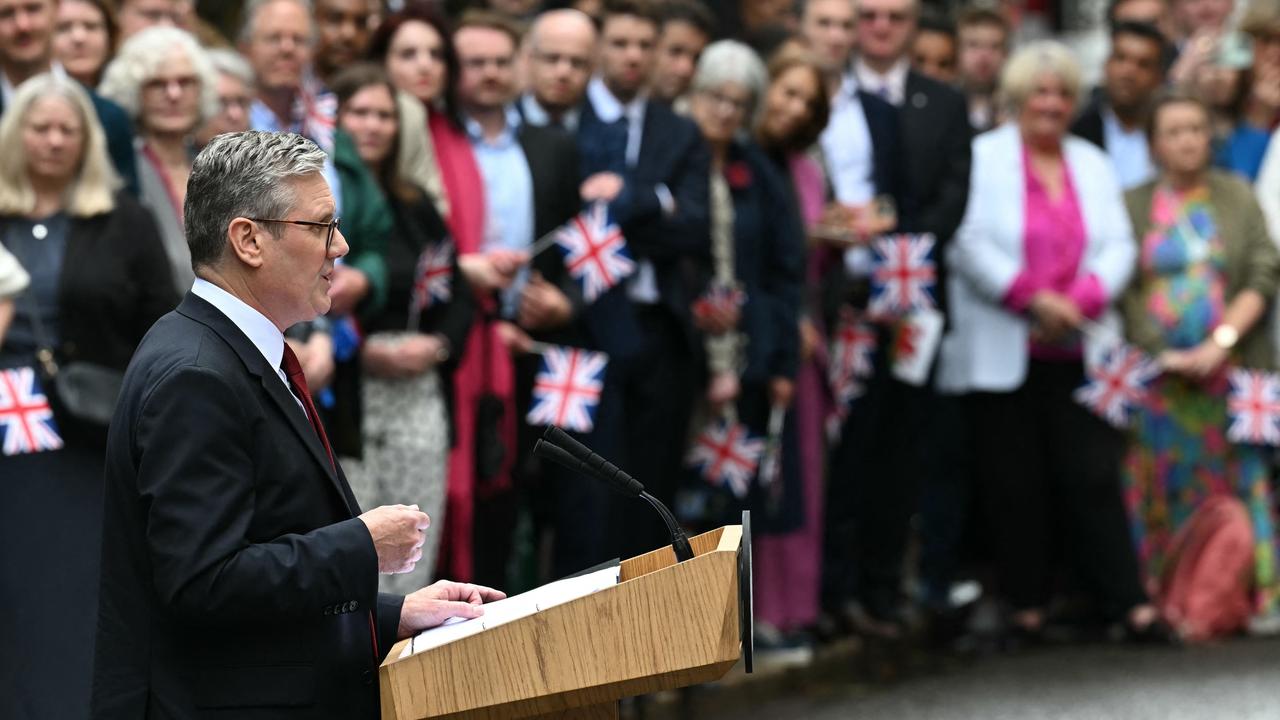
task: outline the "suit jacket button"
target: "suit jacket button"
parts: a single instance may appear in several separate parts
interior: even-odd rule
[[[354,611],[358,609],[359,605],[358,602],[353,600],[349,603],[350,607],[350,611]]]
[[[372,685],[374,681],[374,672],[370,670],[367,670],[362,673],[362,678],[363,684],[368,685]]]
[[[324,616],[328,616],[333,614],[333,606],[326,606],[323,610]]]

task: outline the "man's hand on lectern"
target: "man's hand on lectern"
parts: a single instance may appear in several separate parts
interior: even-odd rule
[[[505,598],[505,593],[485,586],[441,580],[406,596],[402,607],[397,639],[408,638],[423,630],[434,627],[453,617],[468,619],[481,616],[484,612],[481,604]]]
[[[425,540],[424,531],[430,526],[430,517],[425,513],[420,511],[417,506],[394,505],[377,507],[359,516],[369,529],[378,559],[379,572],[389,574],[411,572],[422,555],[422,548]]]

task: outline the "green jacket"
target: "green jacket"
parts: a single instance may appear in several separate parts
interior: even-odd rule
[[[1252,289],[1260,293],[1271,304],[1280,283],[1280,253],[1269,236],[1262,212],[1250,187],[1242,180],[1220,170],[1210,170],[1207,181],[1218,233],[1224,244],[1226,285],[1225,300],[1228,305],[1242,291]],[[1166,349],[1160,329],[1147,312],[1148,289],[1141,267],[1141,252],[1139,252],[1139,266],[1120,303],[1129,341],[1154,355]],[[1248,368],[1269,369],[1274,366],[1272,324],[1265,314],[1247,334],[1243,335],[1231,354],[1233,363]],[[1128,191],[1125,198],[1139,250],[1150,228],[1151,208],[1158,181],[1152,181]]]
[[[342,262],[364,272],[370,284],[370,292],[357,308],[360,316],[367,317],[381,310],[387,298],[388,282],[385,255],[389,236],[393,229],[392,213],[377,181],[364,164],[351,137],[340,129],[334,132],[333,161],[341,188],[342,203],[341,214],[341,231],[351,248]]]

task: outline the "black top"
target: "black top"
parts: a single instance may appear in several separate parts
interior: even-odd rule
[[[409,329],[410,309],[419,258],[425,249],[453,242],[440,215],[424,192],[417,188],[411,200],[402,199],[392,192],[388,197],[394,220],[393,233],[389,239],[385,259],[388,275],[388,290],[387,301],[382,311],[365,322],[367,332],[402,331]],[[458,265],[456,247],[453,252],[450,301],[441,303],[433,303],[422,312],[416,329],[424,333],[444,335],[450,342],[454,355],[461,355],[474,308],[471,290]]]

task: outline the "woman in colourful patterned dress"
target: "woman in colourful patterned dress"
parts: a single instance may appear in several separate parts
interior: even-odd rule
[[[1230,444],[1227,439],[1227,366],[1272,369],[1274,361],[1269,324],[1260,322],[1280,280],[1280,256],[1268,235],[1260,208],[1246,183],[1210,167],[1210,111],[1198,100],[1173,95],[1156,103],[1149,125],[1150,143],[1162,170],[1160,177],[1128,193],[1126,201],[1140,247],[1139,271],[1122,304],[1129,340],[1159,358],[1163,372],[1153,383],[1150,404],[1137,416],[1134,444],[1125,465],[1126,498],[1133,521],[1133,532],[1149,590],[1154,591],[1164,571],[1172,538],[1207,498],[1234,494],[1248,506],[1255,540],[1254,611],[1257,617],[1276,615],[1280,592],[1267,453],[1262,447]]]

